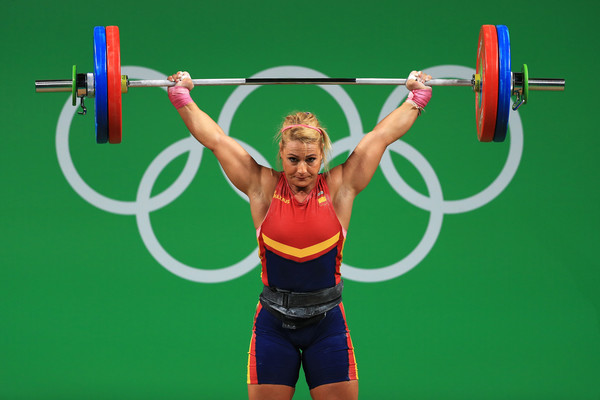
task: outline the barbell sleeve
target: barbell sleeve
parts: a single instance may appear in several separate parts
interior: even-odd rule
[[[529,78],[528,83],[529,81],[529,90],[540,91],[565,91],[565,79],[558,79],[536,78]]]
[[[35,89],[37,93],[48,92],[72,92],[72,80],[35,80]]]

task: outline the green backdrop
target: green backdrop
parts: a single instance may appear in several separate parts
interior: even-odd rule
[[[93,26],[119,25],[123,63],[131,72],[164,76],[185,68],[198,78],[249,77],[270,69],[281,74],[290,70],[336,77],[405,77],[412,68],[447,74],[475,67],[478,31],[482,24],[505,24],[510,28],[513,70],[527,62],[532,77],[566,78],[568,87],[564,93],[532,92],[529,103],[512,116],[507,142],[485,145],[476,140],[473,93],[467,88],[435,88],[432,102],[407,136],[397,143],[366,191],[357,198],[345,250],[346,286],[344,299],[358,361],[361,399],[596,399],[600,398],[599,261],[599,218],[597,106],[592,77],[599,69],[595,12],[582,0],[485,4],[481,2],[313,1],[296,2],[186,1],[176,2],[4,2],[0,12],[1,95],[0,320],[0,399],[237,399],[246,397],[246,364],[253,314],[261,286],[256,259],[256,242],[247,202],[227,184],[213,155],[193,143],[161,88],[135,89],[123,97],[123,144],[95,145],[93,113],[78,117],[66,94],[34,94],[34,79],[69,79],[73,63],[82,72],[93,72]],[[331,134],[340,163],[354,139],[371,129],[387,108],[403,99],[394,87],[337,87],[331,94],[318,87],[259,87],[236,105],[242,90],[234,87],[195,88],[192,96],[213,118],[231,122],[227,130],[270,165],[276,166],[274,134],[285,113],[297,110],[315,111]],[[310,397],[302,377],[295,398]]]

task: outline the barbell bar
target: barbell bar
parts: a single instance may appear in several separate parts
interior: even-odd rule
[[[513,111],[527,103],[530,91],[565,91],[565,79],[529,78],[527,65],[524,64],[520,73],[511,71],[510,48],[510,41],[507,27],[503,25],[484,25],[480,28],[477,56],[476,72],[471,79],[433,79],[425,83],[428,86],[450,86],[471,87],[475,94],[476,123],[478,139],[483,142],[504,142],[508,126],[511,96],[517,96],[512,106]],[[96,143],[120,143],[122,139],[122,113],[121,94],[134,87],[170,87],[176,84],[168,80],[133,80],[121,74],[120,59],[120,42],[118,26],[94,27],[94,73],[81,74],[76,72],[76,66],[73,66],[73,76],[71,80],[35,80],[35,92],[72,92],[74,106],[78,96],[81,100],[82,115],[86,112],[84,97],[95,97]],[[378,78],[227,78],[225,79],[191,79],[195,86],[289,85],[405,85],[408,79]]]
[[[195,86],[233,86],[256,85],[384,85],[401,86],[406,84],[407,79],[397,78],[226,78],[216,79],[191,79]],[[50,92],[71,92],[72,80],[36,80],[35,89],[37,93]],[[541,91],[564,91],[565,83],[564,79],[551,79],[529,78],[530,90]],[[154,80],[130,79],[125,74],[121,77],[126,80],[126,88],[155,87],[168,87],[175,86],[174,82],[167,80]],[[428,86],[452,86],[473,87],[474,83],[473,79],[432,79],[424,84]],[[94,81],[90,79],[90,74],[76,74],[80,76],[87,75],[87,81],[86,86],[78,86],[77,97],[94,97]],[[127,93],[127,90],[122,88],[121,93]],[[85,94],[81,94],[82,88]]]
[[[383,78],[227,78],[217,79],[191,79],[195,86],[232,86],[255,85],[397,85],[405,85],[407,79]],[[72,80],[36,80],[35,89],[37,93],[50,92],[71,92]],[[551,79],[529,78],[530,90],[543,91],[564,91],[565,83],[564,79]],[[155,80],[129,79],[126,75],[122,75],[127,81],[125,86],[134,88],[145,87],[166,87],[175,86],[174,82],[166,80]],[[432,79],[424,84],[428,86],[453,86],[474,87],[473,79]],[[84,97],[94,97],[94,80],[86,83],[87,87],[78,86],[78,96],[82,98],[81,89],[86,90]],[[90,74],[77,74],[86,75],[85,79],[90,80]],[[128,90],[122,89],[123,94]]]

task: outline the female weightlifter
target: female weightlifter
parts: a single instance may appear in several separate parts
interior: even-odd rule
[[[301,112],[286,117],[279,132],[279,154],[283,170],[279,171],[259,165],[245,150],[192,101],[190,93],[194,86],[188,73],[180,72],[169,77],[176,85],[168,89],[169,97],[191,133],[199,142],[214,153],[231,182],[249,197],[250,211],[257,233],[264,286],[255,315],[248,360],[248,393],[250,399],[292,399],[302,365],[312,399],[358,399],[358,379],[354,350],[347,325],[341,296],[343,283],[340,273],[343,246],[350,220],[354,198],[366,187],[376,170],[386,147],[402,137],[413,124],[431,97],[431,88],[424,85],[432,76],[414,70],[405,84],[410,92],[407,100],[378,124],[372,131],[365,135],[345,162],[321,173],[331,147],[330,139],[313,113]]]

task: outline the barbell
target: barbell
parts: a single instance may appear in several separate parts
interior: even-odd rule
[[[469,79],[433,79],[425,83],[429,86],[460,86],[471,87],[475,94],[476,127],[479,142],[501,142],[505,140],[511,108],[515,110],[528,102],[529,91],[563,91],[565,87],[565,79],[529,78],[528,67],[524,63],[520,72],[511,72],[510,40],[508,29],[505,25],[482,25],[479,34],[475,74]],[[71,80],[35,80],[35,92],[72,92],[72,105],[77,105],[77,98],[81,99],[81,115],[86,113],[84,97],[95,98],[95,130],[97,143],[120,143],[122,139],[122,93],[127,93],[130,87],[172,87],[176,83],[166,80],[133,80],[121,74],[119,30],[117,26],[95,26],[94,31],[94,73],[77,73],[77,66],[73,66]],[[407,79],[367,78],[231,78],[227,79],[192,79],[195,86],[249,85],[405,85]],[[511,96],[515,96],[515,102],[511,105]]]

